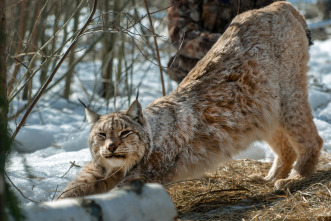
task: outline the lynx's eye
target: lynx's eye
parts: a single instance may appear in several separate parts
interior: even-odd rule
[[[122,138],[124,138],[133,132],[130,131],[128,130],[124,131],[123,130],[120,134],[121,139]]]
[[[98,136],[102,138],[103,139],[107,138],[106,137],[106,134],[104,133],[98,133]]]

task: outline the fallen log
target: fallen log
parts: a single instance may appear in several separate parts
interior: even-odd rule
[[[22,212],[26,220],[37,221],[35,220],[52,221],[74,221],[109,220],[113,221],[122,220],[134,221],[145,220],[174,220],[177,214],[174,204],[168,194],[162,186],[158,184],[145,184],[139,180],[135,180],[130,184],[121,188],[102,194],[93,195],[84,197],[62,199],[57,201],[41,203],[40,205],[22,208]]]

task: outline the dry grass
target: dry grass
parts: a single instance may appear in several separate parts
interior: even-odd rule
[[[221,167],[216,173],[208,173],[204,178],[179,182],[166,186],[176,206],[179,213],[178,220],[331,220],[331,155],[323,153],[316,172],[312,177],[298,181],[285,190],[274,190],[273,184],[258,184],[249,180],[247,176],[253,173],[260,173],[264,175],[268,172],[271,164],[252,160],[243,160],[230,162]]]

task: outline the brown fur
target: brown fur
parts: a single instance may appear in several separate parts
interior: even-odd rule
[[[106,168],[107,174],[120,168],[120,164],[105,163],[102,157],[96,158],[93,153],[94,149],[98,151],[103,144],[93,146],[94,132],[101,129],[103,125],[109,125],[104,129],[106,134],[115,134],[114,137],[109,136],[110,142],[114,142],[122,129],[133,131],[131,135],[136,142],[130,146],[122,146],[123,150],[129,148],[133,157],[126,157],[119,176],[105,178],[104,174],[100,175],[103,179],[112,180],[113,186],[120,179],[119,185],[138,177],[147,182],[158,182],[163,184],[189,177],[197,177],[207,170],[213,170],[221,163],[246,148],[255,141],[265,140],[269,143],[275,154],[275,161],[268,175],[264,178],[253,176],[255,180],[266,182],[275,182],[275,187],[280,188],[292,180],[311,175],[314,171],[323,142],[316,129],[307,96],[307,69],[309,41],[307,37],[308,31],[305,20],[291,4],[286,2],[278,2],[262,9],[249,11],[236,17],[222,36],[203,59],[195,67],[172,94],[155,100],[142,112],[139,102],[135,101],[127,111],[97,117],[87,110],[91,125],[90,145],[94,164]],[[92,178],[92,183],[79,193],[71,194],[67,192],[64,197],[90,194],[98,178]],[[80,182],[73,181],[69,186],[76,186]],[[78,177],[85,176],[83,171]],[[296,162],[292,169],[292,163]]]

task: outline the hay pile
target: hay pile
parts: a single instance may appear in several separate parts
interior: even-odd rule
[[[170,195],[176,206],[179,214],[178,220],[331,220],[331,155],[323,153],[316,172],[312,177],[301,180],[293,184],[285,190],[274,190],[273,184],[258,184],[253,182],[248,179],[248,175],[255,173],[259,173],[266,175],[272,163],[267,163],[250,160],[233,161],[224,165],[216,173],[208,173],[204,178],[174,183],[166,186]]]

